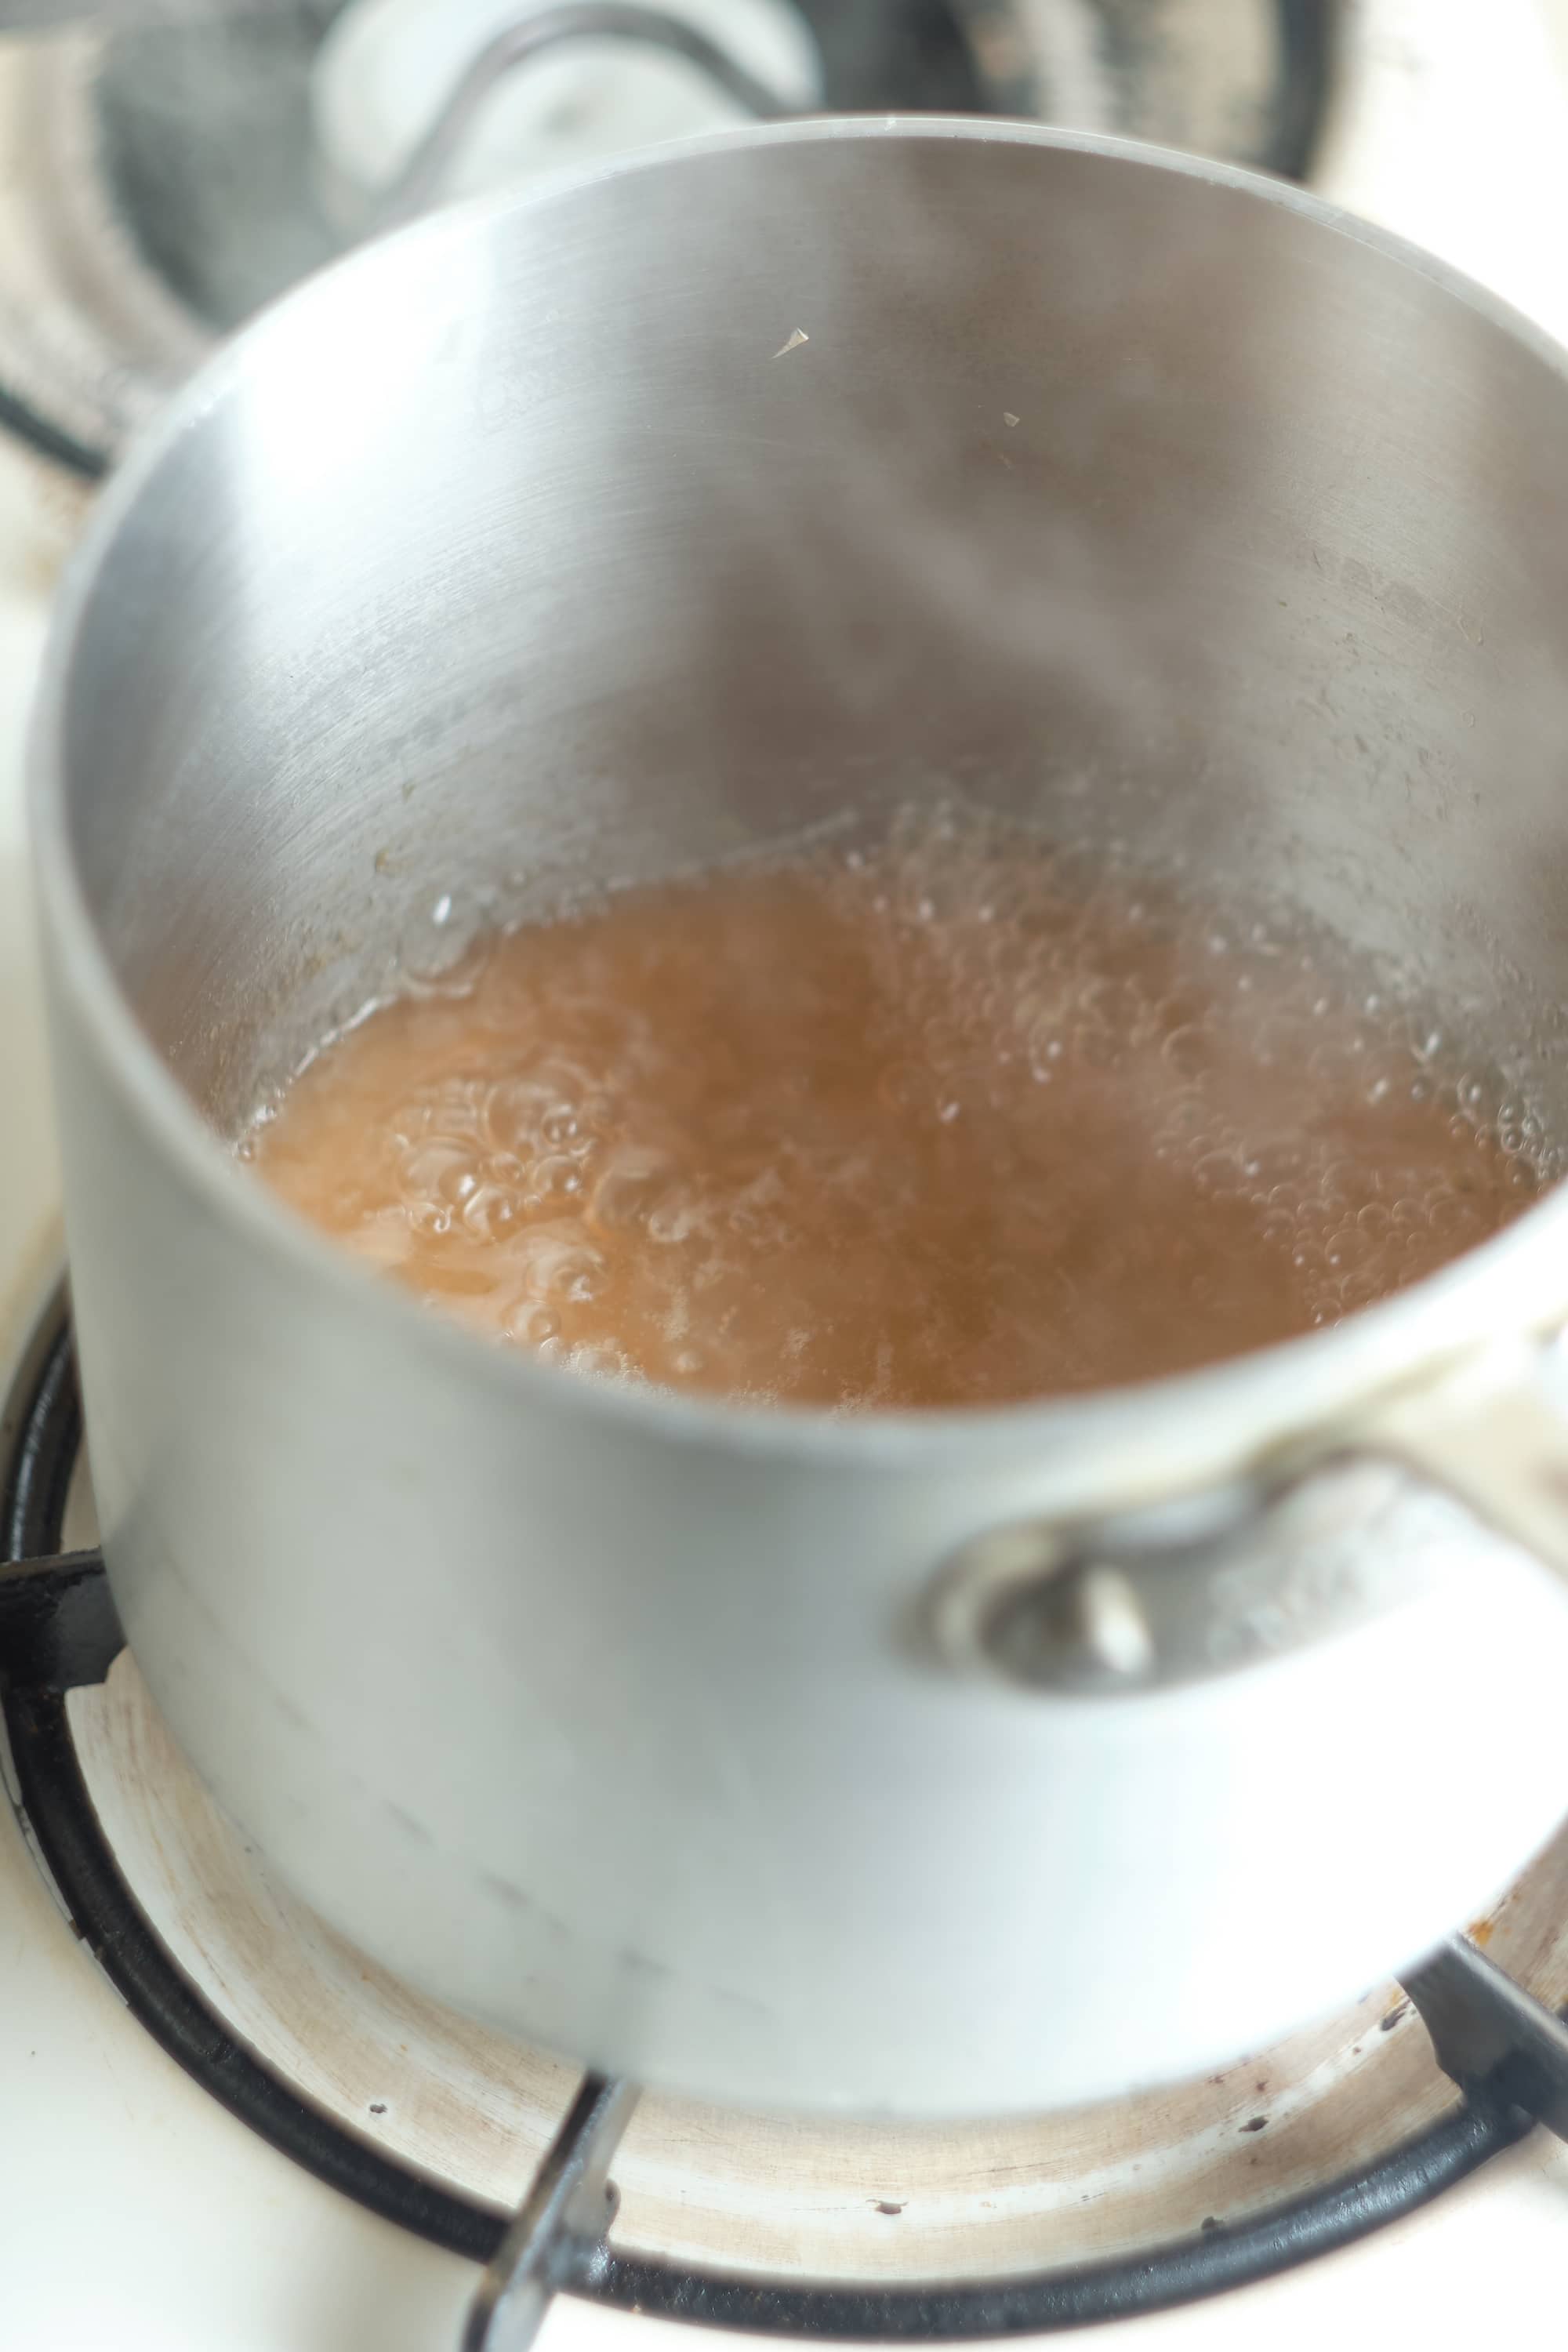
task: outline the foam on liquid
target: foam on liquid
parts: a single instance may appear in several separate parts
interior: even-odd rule
[[[1331,1321],[1431,1272],[1515,1215],[1558,1172],[1539,1123],[1403,1005],[1334,978],[1321,956],[1169,890],[1079,868],[1022,837],[947,818],[900,825],[884,844],[614,894],[571,918],[489,939],[448,976],[378,1010],[318,1055],[240,1145],[268,1181],[310,1220],[477,1330],[580,1368],[697,1390],[838,1407],[979,1404],[1086,1389],[1199,1365]]]

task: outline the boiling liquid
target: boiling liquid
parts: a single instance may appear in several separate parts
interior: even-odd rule
[[[376,1011],[315,1058],[241,1150],[304,1216],[475,1329],[584,1370],[742,1396],[847,1408],[979,1404],[1092,1388],[1193,1367],[1323,1325],[1418,1278],[1504,1224],[1555,1174],[1538,1126],[1397,1004],[1326,980],[1319,957],[1196,904],[1104,873],[1087,881],[1042,849],[947,821],[904,828],[882,845],[615,894],[574,917],[491,940],[455,976]]]

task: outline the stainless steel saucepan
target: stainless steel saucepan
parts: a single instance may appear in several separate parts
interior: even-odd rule
[[[1568,1447],[1541,1339],[1568,1314],[1568,1205],[1557,1195],[1439,1277],[1332,1330],[1209,1371],[1063,1404],[901,1417],[753,1412],[595,1384],[479,1343],[314,1239],[235,1163],[228,1144],[259,1092],[366,998],[586,878],[645,876],[953,791],[1249,903],[1264,894],[1403,972],[1568,1134],[1568,396],[1561,354],[1442,268],[1294,192],[1172,156],[995,124],[823,121],[734,135],[409,231],[318,278],[230,345],[110,488],[62,605],[36,740],[36,805],[74,1294],[98,1503],[129,1641],[178,1739],[277,1868],[367,1951],[456,2003],[607,2068],[735,2103],[934,2114],[1016,2109],[1102,2095],[1254,2046],[1406,1962],[1488,1899],[1568,1809],[1568,1612],[1556,1575],[1568,1566]]]

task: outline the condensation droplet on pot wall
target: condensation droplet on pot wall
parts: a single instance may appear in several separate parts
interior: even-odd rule
[[[488,910],[476,894],[441,890],[423,896],[405,916],[397,934],[396,967],[399,979],[413,991],[433,990],[442,993],[466,984],[470,977],[466,968],[476,944],[487,926]]]

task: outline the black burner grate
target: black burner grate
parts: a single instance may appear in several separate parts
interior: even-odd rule
[[[0,1570],[0,1693],[24,1814],[79,1934],[146,2029],[198,2083],[264,2138],[333,2188],[438,2245],[483,2263],[494,2258],[509,2228],[505,2216],[444,2190],[367,2145],[298,2096],[235,2040],[159,1941],[118,1868],[91,1802],[67,1721],[66,1691],[103,1678],[122,1641],[97,1553],[59,1554],[66,1500],[81,1438],[70,1336],[62,1314],[35,1358],[31,1374],[0,1427],[0,1559],[24,1564]],[[546,2294],[557,2289],[653,2315],[773,2334],[866,2341],[952,2341],[1052,2331],[1169,2307],[1274,2274],[1353,2241],[1431,2200],[1524,2134],[1531,2118],[1483,2084],[1448,2118],[1358,2172],[1234,2227],[1222,2225],[1126,2259],[963,2284],[823,2284],[724,2274],[621,2253],[595,2235],[563,2232],[551,2248]],[[549,2163],[572,2155],[570,2119]]]

